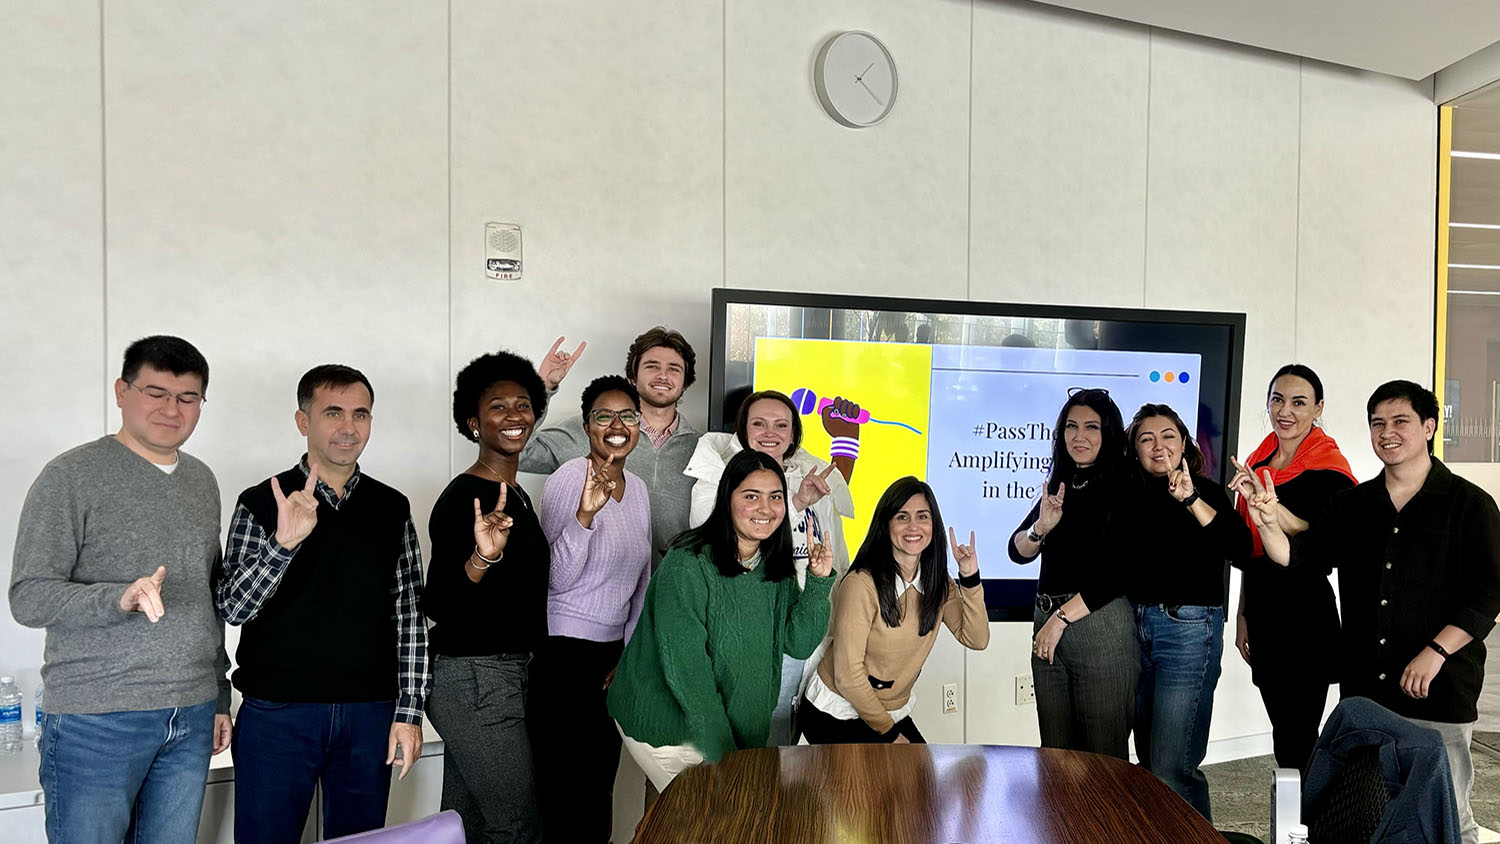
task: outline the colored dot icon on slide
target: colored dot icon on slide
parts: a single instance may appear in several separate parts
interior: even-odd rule
[[[1188,383],[1190,379],[1190,374],[1186,372],[1177,373],[1170,371],[1163,372],[1154,370],[1149,373],[1149,379],[1154,383],[1164,380],[1169,383],[1175,382],[1182,383]]]

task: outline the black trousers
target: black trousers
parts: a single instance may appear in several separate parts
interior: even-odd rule
[[[544,841],[551,842],[609,842],[612,830],[613,792],[621,746],[620,736],[606,709],[605,680],[617,665],[623,650],[623,641],[599,642],[551,635],[541,647],[531,663],[528,715]]]
[[[1306,665],[1305,657],[1293,648],[1279,648],[1254,637],[1252,632],[1251,652],[1255,665],[1254,677],[1272,726],[1273,750],[1277,766],[1298,769],[1305,778],[1312,750],[1316,742],[1330,684],[1326,666]]]
[[[900,736],[905,736],[909,742],[924,745],[925,741],[909,715],[898,721],[890,731],[884,734],[878,733],[859,718],[846,720],[834,718],[811,704],[805,696],[801,700],[797,715],[796,724],[799,735],[805,735],[811,744],[884,743],[892,743]]]

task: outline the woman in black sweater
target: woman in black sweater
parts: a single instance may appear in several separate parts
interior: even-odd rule
[[[1177,412],[1165,404],[1143,404],[1127,430],[1142,471],[1142,489],[1134,497],[1135,564],[1127,592],[1136,610],[1142,674],[1138,684],[1135,719],[1135,746],[1140,762],[1211,821],[1207,780],[1199,767],[1206,753],[1214,693],[1221,671],[1227,562],[1247,558],[1252,543],[1249,531],[1218,483],[1201,475],[1202,456]]]
[[[1120,412],[1105,389],[1074,390],[1059,413],[1054,435],[1052,468],[1045,493],[1012,535],[1008,551],[1013,562],[1024,565],[1041,556],[1031,661],[1042,746],[1107,754],[1127,760],[1136,686],[1140,668],[1134,612],[1124,594],[1124,561],[1118,551],[1121,525],[1111,515],[1133,470],[1127,456],[1126,436]]]
[[[459,371],[452,410],[459,432],[479,446],[475,462],[451,481],[432,508],[429,524],[431,560],[424,600],[433,657],[433,688],[427,702],[428,716],[445,741],[441,808],[458,810],[469,842],[538,841],[541,835],[534,792],[531,749],[526,726],[527,662],[547,636],[546,603],[551,553],[532,500],[516,482],[519,456],[546,404],[544,382],[528,360],[505,351],[478,357]]]

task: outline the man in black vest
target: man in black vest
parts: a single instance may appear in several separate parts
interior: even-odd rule
[[[362,372],[342,365],[319,365],[299,381],[295,420],[308,448],[299,464],[240,494],[214,592],[219,614],[232,625],[243,625],[232,681],[244,696],[231,742],[236,769],[235,836],[237,844],[295,844],[300,841],[316,784],[323,783],[323,836],[340,837],[384,826],[390,782],[389,765],[399,765],[402,778],[418,757],[421,745],[421,713],[430,684],[425,621],[419,609],[422,585],[420,551],[406,496],[361,472],[357,462],[370,434],[374,390]]]

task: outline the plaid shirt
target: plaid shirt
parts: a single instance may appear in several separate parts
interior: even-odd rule
[[[275,592],[297,549],[285,550],[272,535],[268,535],[249,510],[241,503],[233,514],[222,565],[215,588],[215,599],[219,614],[231,625],[240,625],[254,618]],[[420,725],[424,703],[432,684],[427,655],[427,625],[421,611],[422,572],[420,542],[409,515],[403,529],[403,547],[391,593],[394,600],[394,618],[397,624],[398,692],[395,721]],[[315,493],[336,511],[356,488],[361,477],[357,465],[340,497],[320,478]],[[299,466],[305,477],[309,470],[305,455]]]

